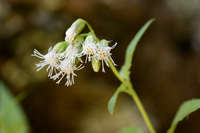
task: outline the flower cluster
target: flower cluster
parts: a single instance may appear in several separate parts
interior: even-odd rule
[[[36,63],[37,69],[37,71],[41,70],[42,68],[47,67],[46,70],[48,72],[48,76],[50,79],[57,80],[56,84],[59,84],[61,80],[65,77],[67,81],[66,81],[65,85],[67,86],[75,84],[74,83],[74,77],[77,76],[74,72],[80,70],[84,67],[84,63],[91,62],[94,71],[97,73],[102,65],[102,71],[105,72],[104,65],[105,64],[109,67],[109,63],[115,64],[111,56],[111,50],[117,45],[115,44],[111,47],[108,45],[110,41],[104,40],[99,40],[96,36],[93,31],[86,33],[81,33],[84,28],[88,24],[85,20],[79,19],[78,20],[74,22],[71,26],[66,32],[65,41],[57,43],[54,47],[50,47],[47,54],[44,55],[35,49],[34,50],[32,56],[34,56],[40,58],[41,60],[37,65]],[[85,57],[85,61],[81,61],[83,57]]]

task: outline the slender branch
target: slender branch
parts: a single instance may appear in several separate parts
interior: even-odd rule
[[[151,133],[156,133],[156,131],[153,126],[147,113],[146,110],[145,110],[143,105],[135,90],[134,89],[134,88],[130,81],[127,81],[122,78],[121,77],[117,70],[110,59],[109,58],[108,62],[110,66],[110,67],[114,74],[127,88],[128,89],[124,92],[128,92],[126,93],[129,94],[135,102],[140,111],[141,115],[142,115],[145,122],[147,126]]]
[[[156,132],[150,120],[148,115],[147,114],[147,113],[144,108],[142,103],[134,89],[133,86],[129,80],[128,81],[123,79],[120,75],[119,73],[112,62],[110,58],[109,58],[108,62],[110,67],[114,74],[127,88],[128,89],[124,91],[128,93],[127,94],[131,95],[132,98],[135,102],[140,111],[141,115],[142,115],[144,120],[147,125],[147,126],[151,133],[156,133]],[[94,31],[87,21],[85,21],[85,22],[88,27],[88,28],[93,35],[96,36]]]
[[[97,38],[95,33],[93,29],[90,24],[86,21],[84,19],[84,21],[92,35],[95,37],[96,37],[96,41],[99,41],[99,39]]]
[[[88,28],[92,34],[96,36],[94,31],[90,25],[86,20],[85,22],[88,27]]]
[[[78,36],[84,37],[88,36],[88,33],[83,33]]]
[[[151,133],[156,133],[156,132],[153,126],[147,113],[139,97],[134,89],[134,88],[130,82],[128,93],[130,96],[131,94],[132,99],[134,100],[142,115],[144,120],[147,125],[147,126],[149,129]]]
[[[108,61],[108,62],[111,69],[116,77],[123,83],[125,83],[125,80],[121,77],[117,70],[110,59],[110,57]],[[127,85],[126,87],[128,87]],[[127,84],[125,84],[125,85],[126,85]]]

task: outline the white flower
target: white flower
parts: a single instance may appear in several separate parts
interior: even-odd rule
[[[72,45],[69,45],[66,50],[62,53],[62,57],[66,59],[71,63],[75,63],[76,58],[78,58],[82,63],[82,60],[78,57],[80,57],[79,54],[80,56],[79,52],[79,48]]]
[[[59,62],[59,56],[57,52],[50,47],[48,50],[48,53],[45,55],[41,54],[40,52],[35,49],[34,50],[32,56],[38,57],[39,58],[43,60],[39,62],[41,63],[36,64],[37,68],[37,72],[38,71],[45,67],[46,66],[48,66],[46,70],[47,72],[49,71],[48,77],[51,77],[54,71],[56,74],[56,69],[55,69],[57,66]]]
[[[64,77],[66,76],[66,80],[67,80],[65,84],[66,86],[73,85],[74,83],[74,77],[77,76],[74,72],[74,71],[79,70],[83,68],[82,65],[79,65],[77,68],[76,63],[77,63],[76,61],[77,57],[80,61],[81,60],[79,56],[79,48],[73,45],[69,45],[66,50],[62,53],[61,52],[61,57],[62,57],[59,65],[57,65],[57,70],[59,70],[59,72],[50,78],[53,79],[55,79],[53,80],[60,79],[55,83],[59,84]]]
[[[87,59],[90,63],[92,56],[93,58],[97,51],[97,46],[95,42],[87,42],[89,43],[85,43],[82,45],[82,49],[83,49],[81,53],[81,55],[86,55],[85,63],[87,63]]]
[[[68,60],[67,58],[62,61],[61,62],[58,68],[60,71],[60,72],[53,76],[51,78],[55,80],[59,78],[60,76],[60,79],[55,83],[59,84],[62,79],[66,76],[66,80],[67,80],[65,84],[66,86],[73,85],[74,83],[74,77],[77,76],[74,72],[74,71],[79,70],[83,68],[83,66],[81,65],[77,67],[75,64],[70,62],[70,60]]]
[[[102,44],[97,44],[98,48],[97,47],[97,52],[95,56],[96,56],[97,60],[101,60],[102,64],[102,71],[105,72],[104,65],[104,61],[105,63],[109,68],[109,62],[108,64],[109,57],[110,59],[114,65],[116,65],[113,60],[111,56],[112,54],[111,55],[111,50],[114,49],[117,44],[116,42],[112,47],[108,46],[100,45]]]

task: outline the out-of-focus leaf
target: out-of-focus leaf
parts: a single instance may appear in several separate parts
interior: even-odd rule
[[[128,79],[129,79],[131,64],[132,66],[132,61],[135,50],[138,43],[141,38],[147,29],[154,20],[155,19],[150,19],[137,33],[128,46],[126,50],[125,60],[124,64],[121,69],[120,72],[120,74],[123,78]]]
[[[179,109],[176,115],[175,116],[175,117],[172,123],[170,128],[167,133],[174,133],[175,130],[178,123],[182,120],[187,116],[191,114],[193,112],[199,109],[200,107],[200,99],[192,99],[194,100],[190,100],[183,103]]]
[[[26,117],[24,114],[24,113],[13,96],[12,96],[8,90],[2,82],[0,82],[0,133],[28,133],[29,130]]]
[[[115,106],[119,93],[126,89],[124,85],[122,83],[117,89],[113,95],[110,99],[108,103],[108,110],[110,114],[113,114]]]
[[[123,129],[119,132],[117,133],[143,133],[143,131],[142,130],[135,127],[130,127],[132,128],[125,128]]]

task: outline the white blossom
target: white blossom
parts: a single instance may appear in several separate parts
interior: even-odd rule
[[[97,46],[95,42],[86,42],[88,43],[84,43],[82,46],[82,50],[81,55],[86,55],[85,63],[87,63],[87,60],[90,62],[92,58],[92,56],[93,58],[97,51]]]
[[[66,80],[67,80],[65,84],[67,86],[73,85],[74,83],[74,77],[77,76],[74,72],[74,71],[82,69],[83,67],[82,65],[76,66],[76,59],[79,59],[80,61],[79,56],[79,48],[74,46],[75,45],[69,45],[66,50],[62,53],[61,54],[62,59],[61,60],[59,65],[57,66],[57,70],[59,70],[59,72],[50,78],[53,79],[55,79],[53,80],[60,79],[55,83],[59,84],[64,77],[66,76]]]
[[[75,63],[77,57],[79,60],[80,61],[82,62],[82,60],[81,60],[79,55],[81,55],[79,53],[80,49],[79,48],[74,46],[75,45],[69,45],[65,51],[61,54],[62,57],[66,59],[71,63]]]
[[[71,61],[69,60],[67,58],[62,61],[61,62],[58,69],[60,70],[60,72],[53,76],[51,78],[55,80],[59,78],[61,78],[55,83],[59,84],[62,79],[66,76],[66,80],[67,80],[65,84],[67,86],[73,85],[74,83],[74,77],[77,76],[74,72],[74,71],[82,69],[83,67],[84,66],[80,65],[78,67],[73,63],[69,62]]]
[[[39,62],[41,63],[36,64],[37,68],[37,72],[38,71],[45,67],[46,66],[48,66],[46,70],[48,73],[49,71],[48,77],[51,77],[54,71],[56,74],[56,67],[58,66],[59,62],[59,56],[57,52],[50,47],[48,50],[48,53],[44,55],[39,52],[38,50],[34,49],[33,52],[32,56],[38,57],[39,58],[43,60]]]
[[[102,44],[97,44],[98,48],[97,47],[97,52],[95,56],[96,56],[97,60],[101,60],[102,64],[102,71],[105,72],[104,65],[104,61],[105,63],[109,68],[109,62],[108,64],[109,57],[110,59],[114,65],[116,65],[113,60],[111,56],[112,55],[111,50],[114,49],[117,44],[116,42],[112,47],[108,46],[100,45]]]

